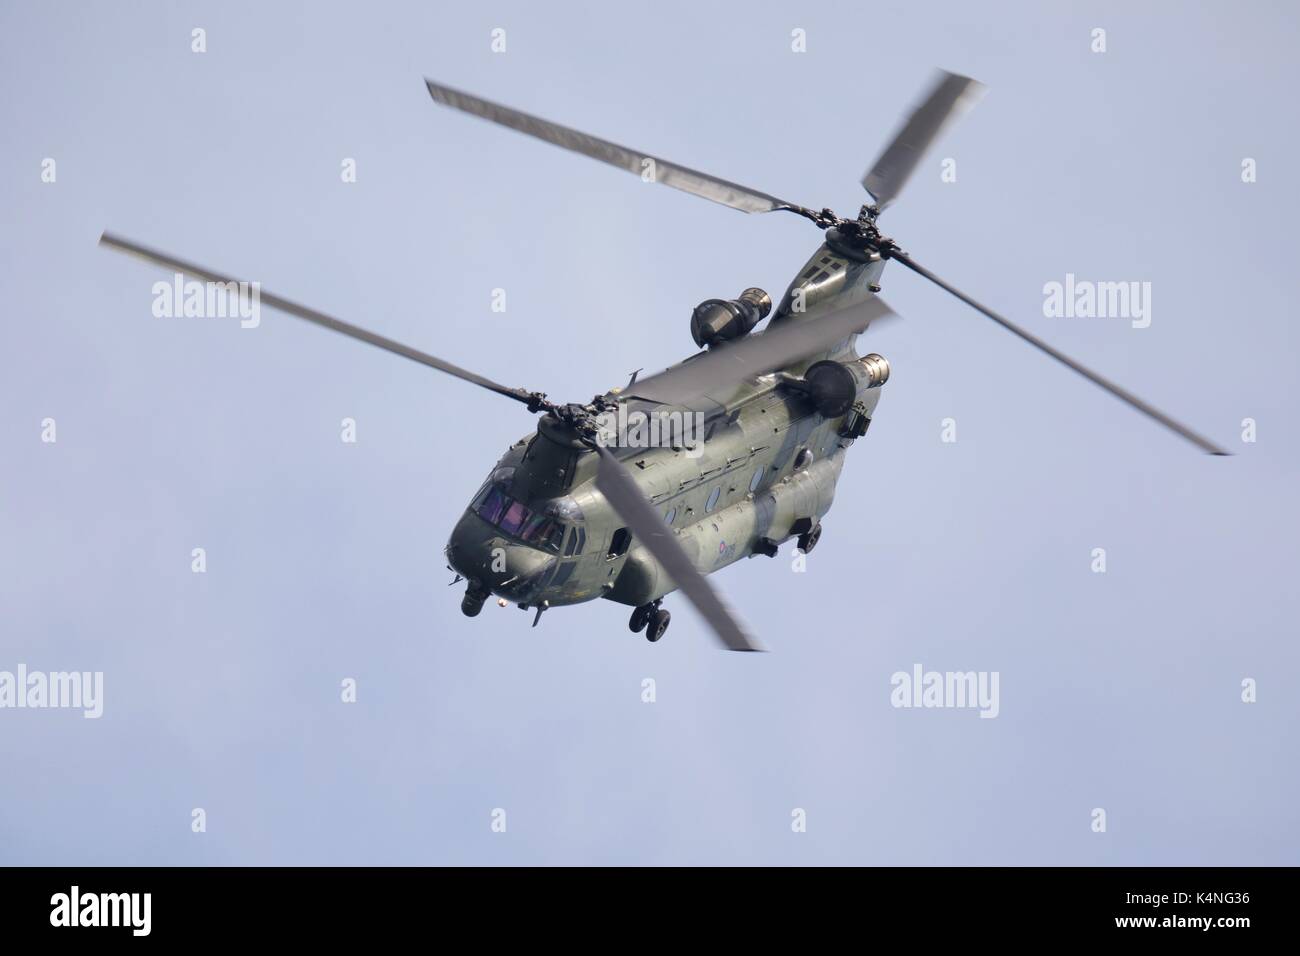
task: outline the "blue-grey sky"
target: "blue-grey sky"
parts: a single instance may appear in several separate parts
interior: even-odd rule
[[[1297,638],[1296,211],[1297,10],[1280,3],[723,4],[12,4],[0,12],[0,241],[5,310],[0,337],[0,669],[103,671],[105,714],[0,709],[0,863],[57,864],[475,863],[1292,864],[1298,863]],[[577,400],[688,354],[691,307],[757,284],[778,297],[819,238],[796,217],[741,215],[432,105],[424,75],[812,206],[857,211],[860,175],[937,66],[979,77],[990,89],[926,162],[885,224],[919,260],[1238,453],[1229,459],[1202,456],[896,265],[883,273],[884,296],[906,319],[863,340],[894,365],[869,437],[853,447],[820,543],[801,575],[783,555],[740,562],[715,578],[773,653],[727,655],[676,595],[672,631],[655,646],[626,630],[627,608],[603,602],[550,612],[535,631],[515,608],[464,619],[440,550],[460,511],[502,449],[533,426],[519,408],[438,374],[265,310],[260,327],[150,315],[155,269],[95,247],[105,227],[229,271],[505,381]],[[913,668],[1000,673],[1000,714],[892,708],[890,675]],[[1043,317],[1043,285],[1066,277],[1152,283],[1152,321]],[[207,549],[207,573],[191,573],[193,548]],[[956,159],[957,182],[941,182],[942,159]],[[346,417],[357,420],[357,443],[339,440]],[[207,53],[191,52],[193,28],[206,30]],[[356,159],[357,183],[341,182],[343,159]],[[339,700],[345,678],[357,681],[357,703]]]

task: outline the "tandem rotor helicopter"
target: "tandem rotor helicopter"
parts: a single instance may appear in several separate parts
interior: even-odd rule
[[[433,101],[746,213],[789,212],[809,220],[826,234],[773,311],[768,294],[751,288],[732,300],[706,299],[692,313],[690,331],[700,352],[665,370],[581,403],[555,403],[540,392],[508,387],[424,352],[262,290],[262,303],[462,379],[542,414],[535,431],[508,448],[458,521],[445,550],[450,571],[467,584],[461,610],[473,618],[490,596],[535,611],[534,627],[546,609],[603,598],[632,607],[630,629],[658,642],[671,622],[662,600],[679,588],[729,650],[763,650],[714,591],[706,576],[745,557],[775,554],[792,537],[805,553],[817,544],[849,448],[867,432],[891,368],[880,354],[857,355],[856,339],[871,323],[895,316],[876,294],[886,261],[897,261],[1156,422],[1212,455],[1226,451],[975,300],[936,275],[880,232],[877,223],[949,122],[972,105],[983,87],[969,78],[943,72],[861,181],[873,200],[851,219],[807,208],[426,80]],[[643,421],[688,415],[704,424],[691,445],[669,428],[667,441],[611,441],[607,422],[637,415]],[[233,279],[105,232],[100,243],[208,282],[231,283]],[[771,313],[765,332],[754,328]]]

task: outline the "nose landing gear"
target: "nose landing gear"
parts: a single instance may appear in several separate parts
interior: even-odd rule
[[[629,627],[635,634],[645,630],[647,640],[651,642],[657,642],[667,630],[671,619],[671,614],[660,607],[662,598],[646,605],[642,605],[634,609],[629,621]]]
[[[490,591],[479,582],[471,580],[468,585],[461,607],[463,614],[468,617],[476,617],[482,609],[486,600],[490,595]]]

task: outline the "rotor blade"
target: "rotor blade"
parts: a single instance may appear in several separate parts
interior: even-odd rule
[[[862,180],[862,184],[875,200],[879,209],[883,210],[897,198],[930,146],[938,139],[949,123],[972,107],[984,90],[983,84],[967,77],[941,71],[930,93],[917,107]]]
[[[803,208],[758,191],[628,148],[434,82],[426,78],[428,90],[435,101],[628,171],[643,178],[705,198],[748,213],[762,213],[780,209],[807,212]]]
[[[1215,455],[1230,455],[1226,451],[1120,386],[1091,370],[989,308],[983,305],[939,277],[904,253],[898,252],[892,256],[908,268],[944,289],[984,315],[1127,404],[1208,453]]]
[[[414,348],[260,289],[260,285],[251,283],[258,287],[258,300],[288,314],[386,350],[494,392],[527,404],[540,397],[523,389],[510,388]],[[208,282],[233,283],[239,281],[139,244],[105,231],[100,238],[99,243],[149,262]]]
[[[747,633],[702,574],[698,571],[672,531],[649,503],[629,473],[607,448],[596,446],[600,459],[595,484],[627,525],[635,537],[666,570],[674,582],[707,621],[728,649],[738,651],[764,651]]]
[[[721,344],[665,371],[641,380],[625,389],[625,395],[667,404],[685,404],[720,387],[762,375],[827,350],[853,333],[862,331],[870,322],[897,316],[879,297],[873,296],[865,301],[820,317],[792,318],[772,325],[764,332]]]

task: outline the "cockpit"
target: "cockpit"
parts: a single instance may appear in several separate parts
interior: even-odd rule
[[[521,502],[510,497],[501,485],[493,483],[481,491],[471,505],[471,509],[481,518],[496,527],[504,533],[536,548],[558,555],[567,529],[565,524],[545,514],[533,511]]]

